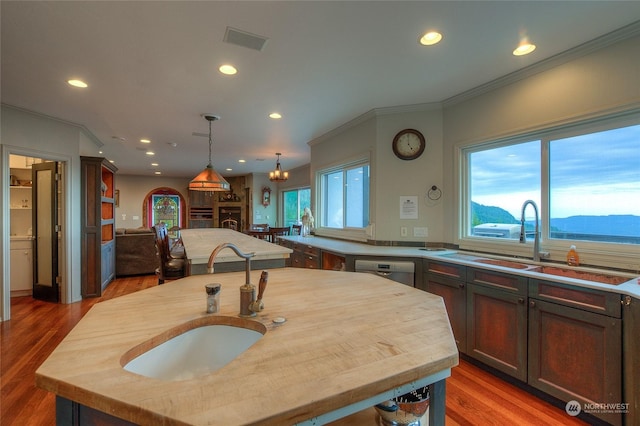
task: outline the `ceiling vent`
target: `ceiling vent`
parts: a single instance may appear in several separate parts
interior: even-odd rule
[[[230,27],[227,27],[223,40],[225,42],[229,43],[259,51],[262,51],[268,39],[267,38]]]

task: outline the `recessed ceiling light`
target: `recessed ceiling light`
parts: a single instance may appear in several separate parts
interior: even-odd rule
[[[419,43],[423,45],[428,46],[436,44],[441,41],[443,36],[438,32],[434,31],[430,31],[421,36],[419,40]]]
[[[227,168],[224,170],[228,171],[232,171],[234,169],[230,168]]]
[[[244,163],[247,161],[243,159],[241,159],[237,161],[240,163]]]
[[[109,160],[109,162],[113,164],[114,163],[116,162],[113,160]]]
[[[159,175],[162,173],[159,171],[155,171],[154,174]]]
[[[140,139],[140,142],[143,143],[148,144],[152,142],[148,139]]]
[[[228,64],[224,64],[219,67],[219,71],[224,74],[227,75],[234,75],[237,73],[237,69],[233,66]]]
[[[151,163],[151,166],[156,167],[160,165],[157,163]]]
[[[155,155],[155,153],[151,151],[146,151],[146,155],[151,156]]]
[[[76,79],[71,79],[67,81],[68,84],[79,88],[87,88],[88,86],[84,81]]]
[[[118,136],[114,136],[116,135],[112,136],[112,139],[114,139],[124,142],[127,140],[123,137]]]
[[[528,54],[532,52],[537,48],[534,44],[530,43],[527,37],[523,37],[520,42],[518,46],[512,53],[516,56],[520,56]]]
[[[282,118],[281,114],[276,112],[271,112],[273,113],[269,114],[269,117],[273,119],[278,119]]]
[[[522,44],[516,48],[513,52],[513,55],[517,56],[521,56],[526,55],[532,52],[536,49],[536,46],[532,44]]]

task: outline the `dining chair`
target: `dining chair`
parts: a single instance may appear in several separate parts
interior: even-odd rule
[[[228,218],[221,221],[221,226],[222,228],[226,228],[238,231],[238,221],[234,219],[230,218]]]
[[[290,235],[290,227],[270,227],[269,229],[269,233],[270,237],[269,241],[273,243],[277,243],[277,237],[280,236],[286,236]]]
[[[152,228],[156,237],[156,254],[158,259],[159,265],[156,270],[156,274],[158,277],[158,284],[163,284],[167,280],[173,280],[182,278],[187,276],[186,258],[174,256],[171,253],[166,226],[163,224],[156,224]]]
[[[302,225],[294,224],[293,226],[292,224],[291,235],[301,235]]]

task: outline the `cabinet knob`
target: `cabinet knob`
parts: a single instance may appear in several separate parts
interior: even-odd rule
[[[463,283],[459,283],[459,287],[460,289],[464,289],[465,288],[465,284]]]
[[[534,300],[532,300],[529,302],[529,306],[533,308],[534,306],[535,308],[536,304]]]
[[[519,298],[518,301],[519,304],[524,304],[524,298]]]

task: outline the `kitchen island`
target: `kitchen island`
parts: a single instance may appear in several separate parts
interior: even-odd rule
[[[292,250],[230,229],[222,228],[202,228],[198,229],[185,229],[180,231],[191,275],[203,274],[207,273],[207,262],[212,251],[220,244],[229,242],[234,244],[242,251],[246,253],[254,252],[255,256],[251,259],[252,269],[267,269],[285,267],[285,262]],[[240,271],[245,269],[244,259],[239,258],[232,250],[222,250],[215,260],[215,272],[223,272]]]
[[[168,339],[167,330],[185,331],[196,324],[216,323],[230,317],[236,318],[239,310],[239,287],[244,284],[245,274],[240,272],[193,276],[129,295],[96,304],[36,371],[36,385],[58,395],[58,423],[63,424],[72,417],[93,416],[108,424],[198,424],[225,425],[248,424],[282,425],[295,424],[324,424],[428,384],[433,384],[430,414],[433,425],[444,424],[444,381],[458,361],[458,354],[442,298],[368,274],[315,270],[301,271],[292,267],[269,270],[269,281],[264,299],[265,309],[253,320],[263,324],[267,331],[254,345],[217,371],[188,380],[164,381],[124,371],[123,366],[142,348],[148,350]],[[206,314],[205,284],[214,282],[222,284],[220,314]],[[252,273],[252,282],[257,283],[260,270]],[[287,319],[283,324],[272,322],[277,318]]]

